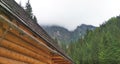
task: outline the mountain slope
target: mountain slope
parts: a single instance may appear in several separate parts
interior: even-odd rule
[[[85,35],[88,30],[94,30],[96,27],[95,26],[82,24],[82,25],[79,26],[73,31],[72,36],[73,41],[75,41],[81,38],[84,38]]]
[[[67,52],[72,58],[76,63],[77,64],[120,64],[120,35],[119,37],[120,33],[120,16],[116,16],[118,17],[114,17],[109,20],[101,25],[101,26],[97,28],[93,31],[89,31],[85,37],[83,38],[85,39],[81,39],[74,43],[71,43],[67,49]]]
[[[95,29],[95,27],[91,25],[87,25],[83,24],[82,25],[77,27],[74,31],[69,31],[66,29],[62,27],[58,26],[42,26],[47,33],[54,39],[56,39],[60,42],[69,43],[72,41],[76,41],[77,40],[85,35],[87,30],[91,30]]]

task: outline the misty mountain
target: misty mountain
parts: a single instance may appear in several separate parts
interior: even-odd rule
[[[95,26],[82,24],[83,25],[77,26],[77,27],[74,31],[70,31],[63,27],[57,26],[42,26],[43,28],[51,37],[59,42],[65,43],[63,42],[67,43],[70,43],[71,41],[75,41],[79,39],[79,38],[83,38],[86,33],[87,30],[94,30],[95,28]]]

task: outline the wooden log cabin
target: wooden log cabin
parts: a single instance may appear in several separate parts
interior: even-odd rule
[[[31,19],[30,19],[28,14],[24,11],[24,9],[17,4],[14,0],[0,0],[0,64],[73,64],[73,61],[64,53],[50,36],[42,29],[40,25],[39,25]]]

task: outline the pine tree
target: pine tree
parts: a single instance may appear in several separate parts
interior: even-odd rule
[[[69,49],[66,50],[70,51],[68,53],[73,60],[74,60],[76,64],[120,64],[120,41],[119,37],[120,39],[119,33],[120,35],[120,17],[116,16],[118,17],[114,17],[109,20],[103,24],[99,27],[98,27],[93,31],[88,31],[87,34],[86,34],[84,39],[79,40],[76,42],[74,42],[69,45]]]
[[[37,21],[37,19],[35,15],[33,18],[33,19],[36,23]]]
[[[32,10],[32,8],[30,2],[30,0],[28,0],[28,2],[26,4],[25,10],[32,20],[33,15]]]
[[[34,22],[37,22],[37,19],[35,15],[33,15],[32,10],[31,3],[30,5],[30,0],[28,0],[27,4],[26,2],[25,10],[26,12],[29,16]]]

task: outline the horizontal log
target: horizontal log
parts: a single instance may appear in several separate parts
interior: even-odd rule
[[[40,61],[27,56],[21,54],[16,52],[14,52],[8,49],[1,47],[0,48],[0,57],[3,56],[1,57],[5,57],[13,59],[19,61],[28,63],[33,64],[47,64],[45,63]]]
[[[27,35],[20,35],[21,32],[22,34],[22,32],[13,28],[11,28],[5,23],[4,22],[3,29],[4,29],[3,32],[7,29],[10,28],[11,29],[9,33],[10,33],[16,37],[19,37],[21,41],[22,40],[23,40],[27,42],[27,43],[32,45],[33,46],[39,48],[37,49],[41,49],[41,51],[46,52],[48,54],[50,54],[50,50],[49,50],[44,46],[40,44],[33,39],[31,38]],[[42,41],[39,43],[44,43]],[[12,26],[11,25],[11,27],[12,27]],[[31,35],[32,35],[32,34],[31,33]],[[15,40],[15,39],[14,38],[14,40]]]
[[[27,63],[18,61],[7,58],[4,57],[0,57],[0,64],[29,64]]]
[[[49,58],[47,58],[42,55],[40,55],[29,50],[25,48],[15,44],[11,42],[6,40],[2,40],[2,43],[1,41],[0,46],[7,48],[14,51],[22,54],[28,56],[39,60],[46,63],[50,63],[51,61],[51,59]]]
[[[71,64],[71,62],[64,60],[53,60],[54,63],[63,64]]]
[[[44,50],[42,48],[38,48],[34,46],[28,42],[27,42],[14,34],[10,32],[7,32],[6,36],[5,34],[5,39],[14,43],[20,46],[30,50],[40,55],[43,55],[45,57],[50,58],[50,53],[46,52],[46,50],[42,51]],[[5,30],[4,29],[4,31],[5,31]],[[38,53],[38,51],[39,51],[39,52]]]

